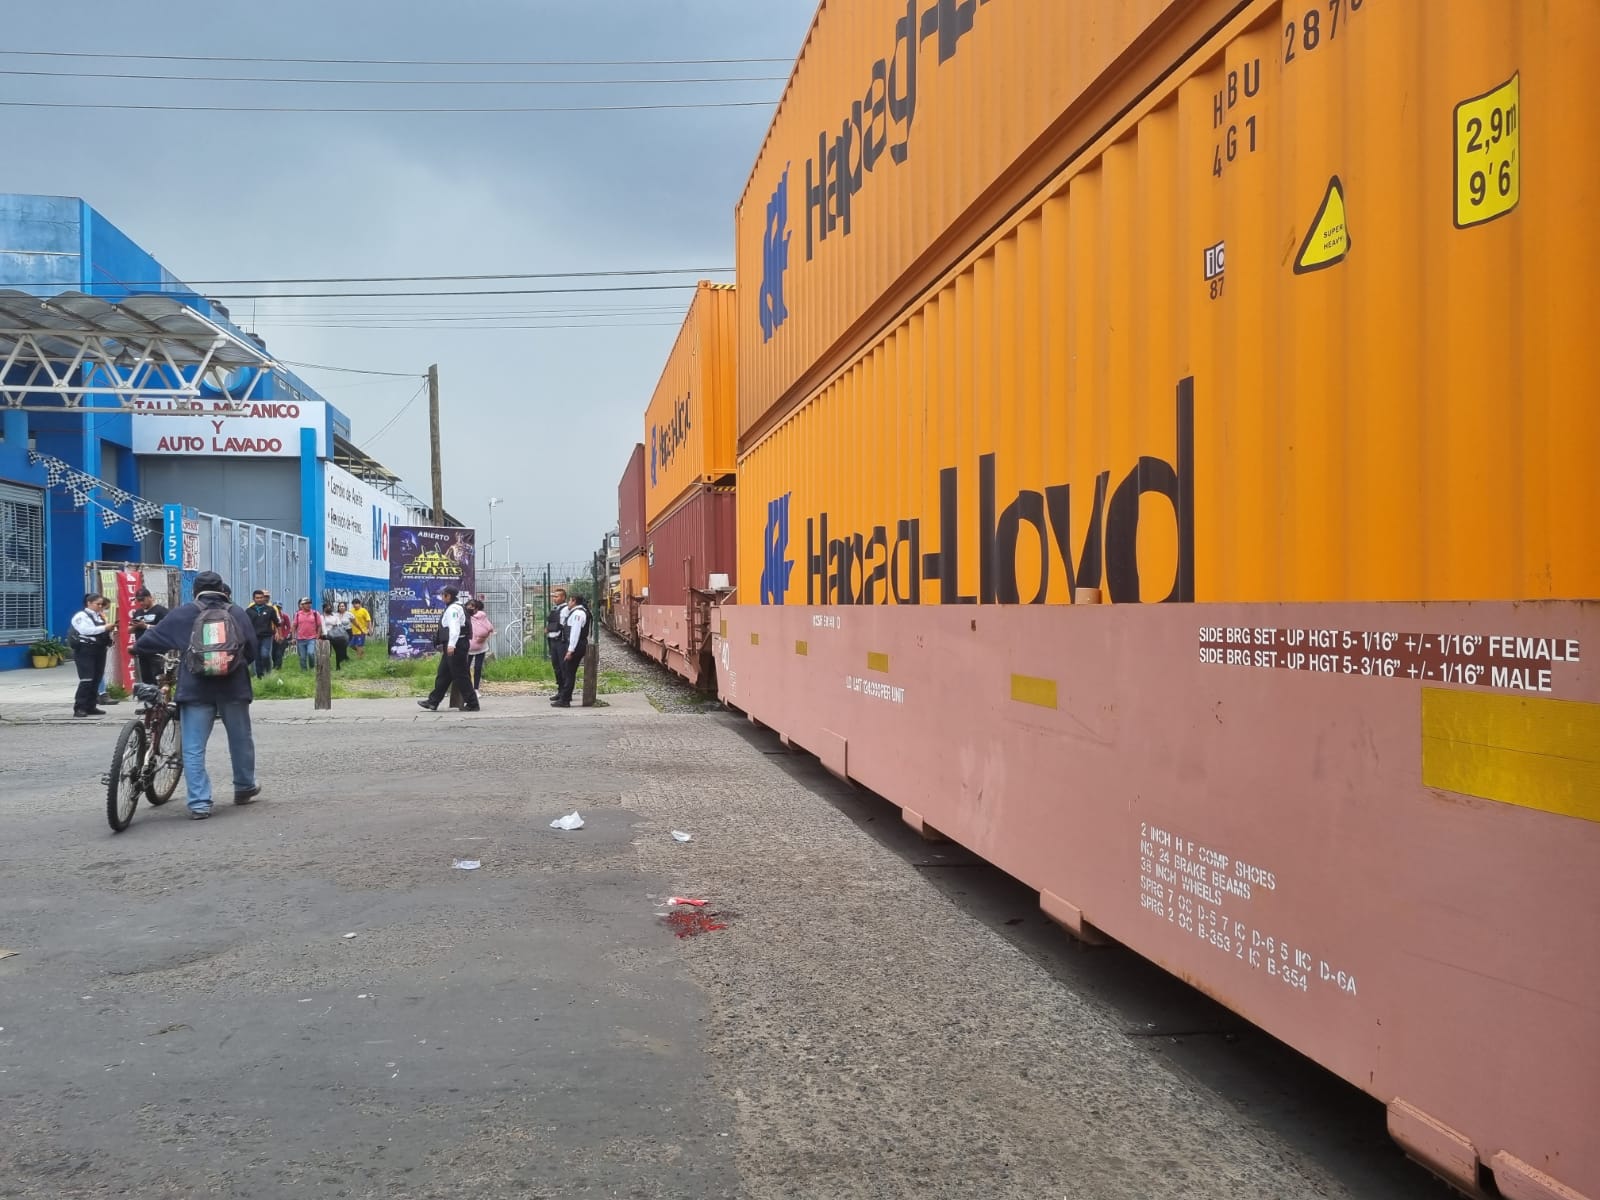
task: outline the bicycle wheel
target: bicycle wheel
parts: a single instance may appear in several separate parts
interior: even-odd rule
[[[160,806],[170,800],[183,773],[183,765],[180,723],[174,711],[163,707],[153,718],[145,792],[146,797],[152,806]]]
[[[127,723],[119,735],[114,751],[111,770],[107,777],[107,818],[112,830],[121,833],[131,822],[144,782],[144,761],[147,744],[147,738],[142,723],[136,720]]]

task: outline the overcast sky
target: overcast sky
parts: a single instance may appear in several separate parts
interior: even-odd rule
[[[769,104],[748,108],[497,114],[310,114],[7,109],[4,190],[81,196],[179,276],[188,280],[732,267],[733,211],[772,112]],[[520,562],[585,559],[616,520],[616,485],[690,294],[689,290],[426,300],[227,301],[235,321],[258,330],[281,359],[419,373],[437,361],[441,377],[445,506],[486,538],[488,498],[503,497],[493,527]],[[162,54],[405,59],[594,60],[794,58],[816,0],[457,0],[274,0],[269,4],[79,0],[66,22],[58,5],[6,4],[6,48]],[[192,105],[379,106],[650,104],[692,101],[776,100],[781,82],[589,86],[331,86],[37,77],[0,74],[0,99]],[[691,67],[490,68],[93,60],[0,55],[3,70],[348,77],[578,79],[788,74],[789,62]],[[422,397],[381,437],[371,440],[417,391],[414,383],[309,370],[298,372],[352,419],[354,439],[428,497],[427,403]],[[424,288],[590,286],[629,280],[573,280],[544,283],[399,285]],[[597,324],[633,327],[488,331],[480,326]],[[265,289],[201,286],[208,293]],[[426,315],[472,319],[419,322]]]

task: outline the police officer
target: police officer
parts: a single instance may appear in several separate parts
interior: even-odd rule
[[[589,636],[588,622],[589,616],[584,598],[581,594],[574,594],[565,607],[564,628],[566,634],[562,658],[558,666],[558,694],[551,706],[570,707],[578,670],[583,664]]]
[[[564,647],[565,637],[564,625],[567,596],[565,589],[558,586],[551,589],[549,610],[547,614],[546,627],[547,647],[550,659],[558,684],[561,676],[560,664],[565,651]]]
[[[479,710],[479,704],[471,685],[468,667],[471,626],[463,605],[458,602],[459,591],[454,586],[445,586],[439,595],[447,604],[440,620],[438,643],[441,653],[434,687],[428,698],[418,701],[419,707],[435,712],[453,686],[462,699],[464,711],[474,712]]]

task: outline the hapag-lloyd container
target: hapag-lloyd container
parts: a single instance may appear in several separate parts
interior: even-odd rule
[[[646,538],[651,592],[638,611],[640,648],[692,683],[701,684],[710,669],[708,632],[709,606],[705,599],[691,595],[691,590],[708,591],[712,574],[727,574],[730,586],[736,586],[735,494],[732,488],[707,486],[698,488],[652,525]]]
[[[719,482],[733,475],[736,463],[735,400],[735,287],[701,281],[645,415],[645,519],[649,525],[701,484]]]
[[[1584,103],[1590,66],[1574,48],[1600,29],[1600,5],[1572,0],[1530,7],[1483,0],[1450,7],[1473,18],[1444,31],[1434,8],[1365,0],[1306,49],[1301,21],[1255,6],[1240,33],[1192,61],[907,311],[871,347],[740,459],[741,556],[752,602],[780,504],[795,564],[781,593],[789,603],[1038,599],[1067,604],[1073,585],[1104,588],[1107,599],[1249,601],[1590,599],[1600,597],[1600,409],[1584,386],[1600,308],[1600,157],[1568,150],[1600,139],[1600,105]],[[1407,80],[1403,112],[1372,80]],[[1293,19],[1302,39],[1283,62],[1284,26]],[[1474,204],[1473,171],[1486,172],[1489,195]],[[1492,121],[1513,128],[1492,143]]]
[[[624,558],[642,549],[645,530],[645,451],[642,443],[635,446],[618,486],[618,522],[620,553]]]
[[[722,697],[1039,890],[1047,912],[1084,933],[1102,930],[1184,977],[1386,1103],[1395,1138],[1449,1179],[1516,1197],[1600,1196],[1600,938],[1600,471],[1600,413],[1584,385],[1600,302],[1600,157],[1600,107],[1588,101],[1600,6],[1589,1],[1307,4],[1252,3],[780,424],[740,457],[741,604],[721,607],[716,668]]]
[[[984,0],[825,0],[821,3],[736,211],[740,346],[738,424],[741,441],[765,419],[811,390],[835,349],[848,355],[929,282],[912,279],[920,262],[941,265],[979,240],[1054,167],[1029,157],[1040,145],[1067,137],[1066,152],[1074,152],[1239,7],[1238,0]]]

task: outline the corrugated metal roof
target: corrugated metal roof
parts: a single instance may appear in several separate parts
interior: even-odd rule
[[[156,346],[180,366],[205,362],[224,368],[271,365],[271,356],[175,297],[167,295],[135,295],[114,302],[73,290],[43,297],[12,289],[0,290],[0,356],[9,355],[22,337],[32,337],[42,353],[72,362],[87,338],[101,342],[101,353],[113,360],[129,346],[127,352],[136,355]]]

